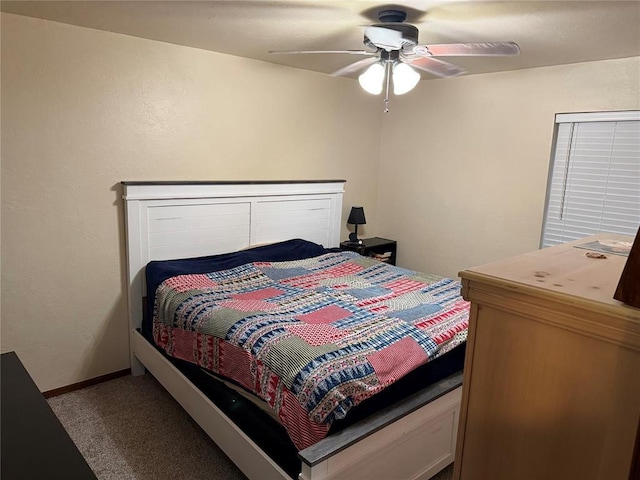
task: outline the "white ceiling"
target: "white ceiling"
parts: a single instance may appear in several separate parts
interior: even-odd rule
[[[407,22],[416,25],[420,31],[419,44],[472,42],[513,41],[519,44],[522,53],[517,57],[444,58],[467,69],[467,75],[471,74],[635,56],[640,56],[640,1],[518,1],[408,0],[395,4],[367,1],[275,1],[271,0],[233,1],[3,1],[0,5],[2,11],[245,57],[326,73],[330,73],[362,58],[340,54],[306,55],[269,55],[269,50],[322,50],[365,49],[362,43],[364,26],[379,22],[376,13],[391,6],[401,7],[408,12]],[[430,74],[422,73],[423,78],[430,78]]]

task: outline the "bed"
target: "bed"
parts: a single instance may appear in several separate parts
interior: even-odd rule
[[[468,305],[459,298],[459,287],[454,280],[427,276],[377,262],[339,249],[344,180],[321,181],[258,182],[123,182],[126,216],[131,365],[133,375],[150,371],[249,479],[427,479],[452,462],[455,447]],[[348,354],[349,361],[336,357],[336,351]],[[425,303],[424,297],[437,298],[439,303]],[[432,328],[436,318],[448,320]]]

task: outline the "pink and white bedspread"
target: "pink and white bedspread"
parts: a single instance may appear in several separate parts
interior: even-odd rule
[[[191,362],[233,381],[261,398],[272,407],[298,449],[306,448],[325,437],[333,421],[344,417],[351,408],[380,391],[417,367],[450,350],[466,340],[469,304],[460,297],[460,285],[456,280],[418,273],[369,259],[352,252],[335,252],[308,259],[294,261],[249,263],[236,268],[205,274],[182,275],[166,279],[157,290],[153,322],[153,339],[168,355]]]

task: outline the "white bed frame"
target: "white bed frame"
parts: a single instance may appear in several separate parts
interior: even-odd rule
[[[339,246],[342,217],[343,180],[322,181],[258,182],[123,182],[126,219],[131,370],[134,375],[143,374],[146,367],[250,480],[285,479],[291,478],[218,408],[140,334],[145,291],[144,268],[149,261],[202,256],[234,251],[256,245],[300,237],[331,248]],[[298,480],[363,480],[428,479],[453,461],[461,392],[461,375],[448,378],[397,404],[300,452],[301,468]]]

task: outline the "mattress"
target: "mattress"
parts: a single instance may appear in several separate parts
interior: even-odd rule
[[[189,364],[200,366],[233,382],[262,400],[272,409],[297,449],[303,449],[357,418],[368,414],[446,373],[462,367],[461,353],[466,337],[469,304],[460,298],[460,286],[455,280],[418,273],[365,258],[355,253],[330,250],[303,240],[294,240],[234,253],[196,259],[150,263],[147,268],[148,301],[154,315],[142,325],[146,335],[169,356]],[[442,372],[427,376],[423,372],[439,358],[452,360],[443,363]]]

